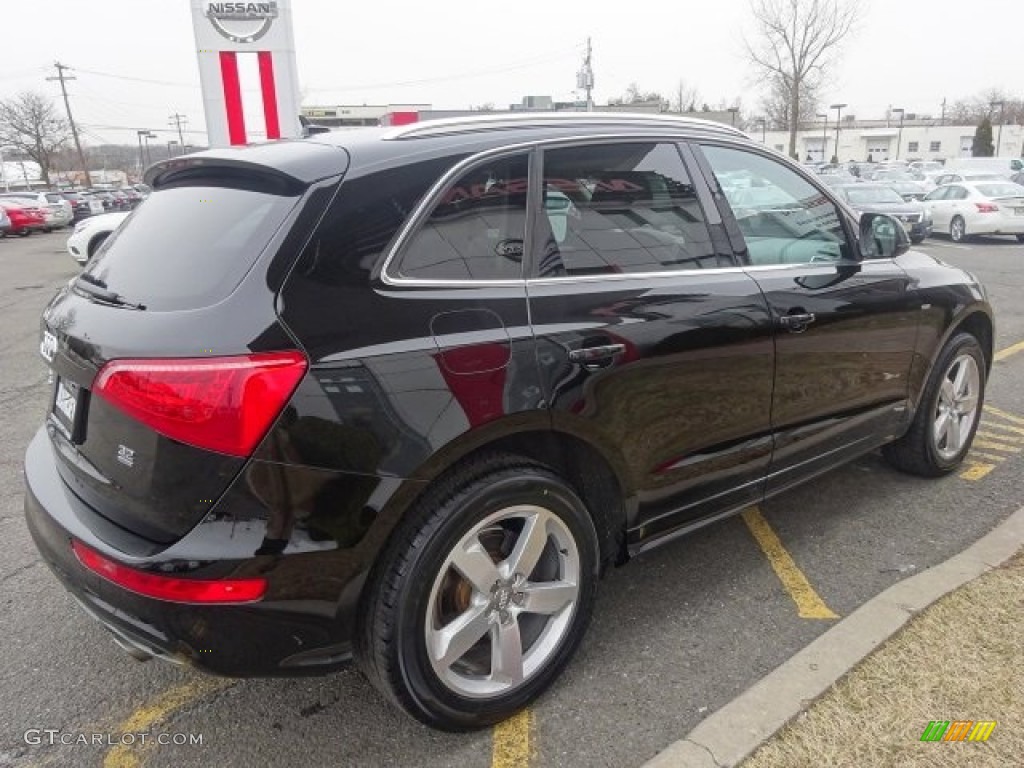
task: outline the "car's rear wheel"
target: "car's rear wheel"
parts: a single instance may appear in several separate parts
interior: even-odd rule
[[[447,730],[467,730],[495,724],[526,706],[548,687],[572,656],[584,633],[592,610],[599,563],[597,537],[588,512],[574,490],[550,470],[517,457],[493,456],[466,464],[425,495],[399,531],[385,553],[370,586],[357,643],[357,657],[370,680],[394,702],[423,723]]]
[[[913,244],[918,244],[922,243],[925,239],[925,236],[914,236],[910,238],[910,239]]]
[[[17,232],[18,236],[23,237],[27,237],[32,234],[32,230],[28,229],[23,229]]]
[[[931,373],[910,429],[901,439],[885,447],[882,454],[900,470],[923,476],[940,476],[953,471],[960,465],[969,450],[978,426],[983,405],[986,380],[986,365],[984,355],[975,337],[967,333],[957,333],[944,347]]]
[[[965,223],[963,218],[959,216],[955,216],[951,221],[950,226],[950,238],[955,242],[962,242],[967,236]]]

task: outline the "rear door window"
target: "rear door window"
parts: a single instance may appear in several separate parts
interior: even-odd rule
[[[543,157],[544,222],[550,227],[550,236],[539,259],[538,274],[542,277],[598,274],[651,273],[722,266],[712,245],[710,234],[697,195],[675,143],[641,142],[571,147],[545,150]]]
[[[106,242],[84,271],[91,278],[128,301],[141,304],[152,310],[182,310],[209,306],[230,294],[254,263],[296,203],[298,198],[260,191],[230,187],[197,185],[165,189],[152,194]]]
[[[521,278],[526,222],[529,159],[526,153],[485,161],[469,170],[442,194],[430,214],[403,249],[398,270],[401,277],[440,280],[474,280],[517,279]]]

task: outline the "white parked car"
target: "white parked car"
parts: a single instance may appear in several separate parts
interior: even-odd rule
[[[1007,181],[994,180],[948,184],[937,188],[927,195],[923,201],[933,220],[934,232],[948,232],[953,241],[959,242],[971,235],[986,234],[1015,235],[1018,241],[1024,242],[1024,186]]]
[[[67,249],[70,255],[81,265],[85,264],[113,231],[129,216],[130,212],[115,212],[88,217],[76,225],[73,233],[67,241]]]

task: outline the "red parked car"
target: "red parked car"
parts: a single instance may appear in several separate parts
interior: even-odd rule
[[[0,207],[4,208],[10,221],[9,233],[21,236],[27,236],[34,231],[42,230],[46,227],[44,211],[38,207],[26,206],[0,200]]]

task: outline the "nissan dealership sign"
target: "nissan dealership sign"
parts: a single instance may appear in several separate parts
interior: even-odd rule
[[[191,0],[194,33],[199,64],[209,142],[211,147],[243,144],[258,141],[300,137],[302,133],[298,116],[300,107],[290,0],[262,2],[217,2],[210,0]],[[248,72],[259,78],[260,87],[257,94],[242,91],[241,81]]]
[[[278,7],[276,2],[207,2],[205,14],[215,30],[227,40],[237,43],[252,43],[264,37],[270,29],[273,22],[278,16]]]

